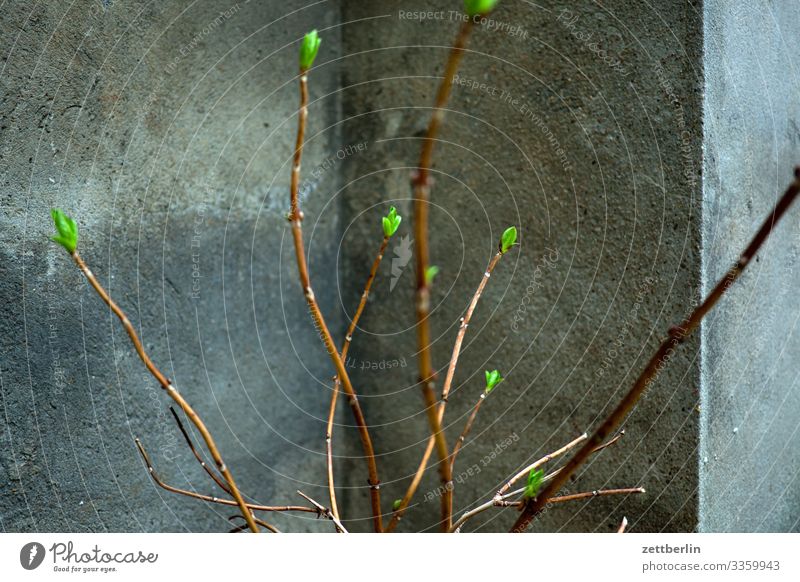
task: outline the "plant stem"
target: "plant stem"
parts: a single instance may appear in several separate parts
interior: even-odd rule
[[[447,373],[443,387],[442,397],[436,412],[436,424],[440,429],[430,436],[424,453],[413,479],[386,529],[387,533],[393,531],[403,515],[418,487],[431,455],[435,444],[442,431],[442,424],[446,406],[465,334],[479,300],[491,275],[503,254],[498,251],[489,262],[478,286],[461,321],[451,356]],[[445,481],[443,498],[447,495],[446,515],[444,521],[449,524],[452,522],[452,473],[453,459],[447,459],[447,481]]]
[[[442,498],[442,531],[448,531],[450,524],[449,514],[451,481],[448,446],[436,413],[434,383],[435,376],[430,347],[430,289],[426,274],[429,264],[428,229],[428,209],[431,182],[429,172],[431,165],[433,147],[438,130],[444,116],[444,112],[458,67],[472,27],[472,19],[468,19],[462,25],[452,48],[446,65],[444,78],[439,86],[433,111],[422,147],[417,171],[413,181],[414,189],[414,219],[416,266],[416,305],[419,379],[424,398],[431,432],[434,437],[439,460],[439,470],[444,491]],[[396,517],[402,512],[394,512]]]
[[[256,533],[260,531],[237,486],[230,471],[224,462],[213,438],[200,417],[178,391],[153,363],[145,351],[134,329],[127,316],[109,295],[77,252],[71,254],[74,261],[96,292],[121,322],[135,348],[137,353],[147,369],[172,399],[183,411],[199,431],[216,466],[222,475],[246,522],[252,531]]]
[[[164,482],[157,473],[148,454],[140,440],[136,438],[135,443],[151,477],[156,484],[167,491],[211,503],[215,503],[227,506],[236,506],[239,504],[234,500],[205,495],[171,486]],[[251,511],[282,512],[302,512],[319,513],[316,509],[304,506],[270,506],[247,503],[244,505]]]
[[[628,393],[595,432],[587,443],[572,457],[559,474],[534,500],[526,505],[511,531],[517,533],[523,532],[551,498],[590,456],[594,448],[608,436],[629,414],[645,391],[653,382],[658,373],[668,362],[674,351],[699,325],[702,320],[738,278],[770,235],[773,229],[800,192],[800,167],[795,172],[795,179],[782,196],[770,215],[763,223],[736,263],[731,267],[724,278],[720,280],[706,298],[684,321],[681,326],[673,326]]]
[[[516,490],[498,497],[496,497],[465,513],[453,524],[451,531],[458,533],[465,522],[483,512],[494,507],[522,507],[526,502],[522,500],[508,501],[506,500],[523,492],[525,488],[520,488]],[[583,499],[600,496],[617,495],[637,494],[646,492],[644,488],[626,488],[622,489],[597,490],[564,496],[550,498],[547,504],[554,504]],[[555,477],[556,472],[545,477],[544,481],[550,480]]]
[[[340,519],[336,498],[334,481],[332,440],[334,424],[334,419],[339,390],[340,380],[337,374],[334,379],[326,431],[327,476],[331,511],[336,519]],[[343,362],[347,362],[347,355],[352,341],[352,337],[365,307],[371,288],[390,238],[385,236],[374,260],[359,303],[346,334],[340,357]]]
[[[205,471],[220,488],[227,493],[230,494],[230,490],[226,483],[218,476],[216,472],[211,469],[197,450],[191,438],[173,407],[170,407],[170,411],[189,448],[198,462]]]
[[[451,532],[458,532],[465,521],[494,506],[508,506],[505,500],[524,492],[525,487],[509,492],[511,486],[534,469],[550,461],[567,452],[585,440],[588,436],[584,433],[563,447],[539,459],[518,473],[503,486],[498,491],[490,500],[461,516],[451,528]],[[612,439],[594,448],[592,452],[596,453],[618,442],[624,434],[623,430]],[[562,469],[557,469],[542,477],[542,484],[553,480]]]
[[[450,459],[451,468],[451,472],[453,474],[456,458],[462,447],[470,431],[479,410],[485,400],[487,395],[485,391],[481,393],[481,394],[478,400],[474,406],[462,431],[453,448]]]
[[[302,230],[303,214],[299,205],[299,179],[307,114],[308,96],[307,71],[301,68],[299,81],[300,89],[300,105],[296,143],[291,178],[290,198],[291,202],[289,219],[291,226],[300,281],[303,292],[316,325],[323,337],[323,341],[343,387],[348,396],[358,429],[368,467],[370,492],[374,528],[376,532],[382,532],[382,518],[379,487],[380,482],[372,443],[366,422],[355,391],[315,297],[311,284],[306,261]]]
[[[254,518],[257,524],[267,529],[273,533],[281,533],[276,527],[263,520],[256,518]],[[247,524],[243,524],[234,528],[229,531],[229,533],[236,533],[247,529]],[[229,522],[234,519],[241,518],[241,516],[237,514],[229,518]]]
[[[624,533],[627,527],[628,523],[627,517],[623,517],[622,521],[616,533]]]
[[[495,498],[498,498],[505,494],[517,481],[528,476],[531,471],[548,462],[564,454],[575,447],[588,438],[588,434],[584,433],[554,452],[548,454],[522,469],[516,474],[499,489],[495,495]]]
[[[311,503],[322,514],[323,514],[331,520],[339,533],[349,533],[337,517],[333,515],[330,509],[323,506],[307,495],[302,492],[298,490],[297,493]]]

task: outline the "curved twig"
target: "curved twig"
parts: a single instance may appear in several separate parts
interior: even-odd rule
[[[333,452],[332,441],[335,413],[339,390],[340,380],[337,374],[334,379],[326,430],[326,457],[328,488],[332,514],[338,519],[340,518],[336,499],[333,469]],[[352,337],[365,307],[371,288],[390,238],[385,236],[374,260],[357,308],[346,333],[340,357],[343,362],[347,362],[347,354],[352,341]]]
[[[370,494],[374,527],[376,532],[382,532],[382,515],[380,501],[380,483],[373,446],[367,424],[351,381],[328,328],[312,288],[306,260],[302,229],[303,214],[299,204],[299,181],[306,123],[308,112],[308,89],[307,70],[301,68],[299,80],[300,90],[300,107],[298,115],[298,125],[291,177],[290,198],[291,211],[288,217],[291,226],[298,272],[302,289],[316,326],[322,336],[323,342],[330,357],[343,387],[348,396],[355,419],[368,467]]]
[[[135,443],[143,459],[151,477],[156,484],[167,491],[207,502],[230,506],[238,506],[237,502],[233,500],[206,495],[178,488],[165,483],[156,472],[151,460],[143,445],[137,437]],[[305,506],[295,506],[291,505],[277,506],[269,506],[249,503],[245,503],[245,507],[250,511],[283,512],[302,512],[315,513],[319,515],[318,509]]]

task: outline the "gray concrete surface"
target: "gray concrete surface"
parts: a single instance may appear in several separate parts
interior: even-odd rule
[[[703,531],[800,531],[800,397],[797,366],[800,357],[797,326],[800,303],[797,294],[800,214],[796,210],[785,219],[732,298],[724,302],[704,332],[703,379],[699,527]],[[751,2],[731,10],[727,2],[706,1],[706,26],[705,183],[703,236],[706,262],[703,271],[705,283],[720,276],[784,189],[792,168],[800,159],[798,72],[797,6],[780,2]]]
[[[416,381],[411,251],[409,181],[450,40],[456,31],[458,2],[200,2],[190,3],[77,2],[70,6],[11,4],[3,14],[0,125],[2,210],[0,355],[0,526],[5,531],[220,531],[231,513],[168,494],[152,486],[131,441],[141,435],[169,482],[211,494],[213,488],[181,444],[159,393],[130,349],[122,331],[49,237],[49,207],[56,205],[81,218],[83,255],[131,315],[153,356],[205,416],[242,488],[260,502],[291,502],[298,487],[324,500],[323,436],[331,370],[299,292],[284,218],[296,105],[295,43],[308,27],[320,27],[324,44],[312,75],[309,142],[303,164],[306,231],[316,292],[338,338],[342,336],[380,240],[380,216],[392,202],[406,218],[387,254],[348,361],[378,448],[385,510],[402,494],[425,445],[426,421]],[[458,322],[505,225],[521,226],[520,246],[501,262],[470,326],[446,421],[452,443],[482,387],[483,369],[500,368],[506,378],[485,405],[458,463],[455,507],[460,512],[491,494],[509,473],[594,426],[627,388],[665,332],[699,298],[702,284],[722,272],[785,183],[796,156],[796,77],[777,74],[791,63],[793,40],[778,36],[766,10],[745,50],[739,41],[749,16],[717,2],[597,3],[506,2],[473,37],[435,157],[432,259],[441,269],[434,292],[434,357],[444,372]],[[742,285],[701,339],[688,342],[625,424],[627,437],[600,455],[568,486],[569,491],[640,485],[649,493],[552,508],[534,525],[536,531],[610,531],[626,514],[634,531],[797,528],[798,502],[795,491],[797,402],[790,391],[793,318],[780,317],[797,302],[788,294],[793,238]],[[342,406],[335,434],[340,504],[352,530],[369,529],[366,474],[350,413]],[[435,475],[428,476],[400,531],[436,528]],[[746,362],[724,347],[746,340],[741,316],[758,310],[765,345]],[[731,70],[743,58],[751,82],[734,85],[748,100],[729,108]],[[508,509],[475,521],[469,530],[505,530],[515,516]],[[330,531],[329,525],[295,516],[274,518],[286,530]],[[745,461],[753,468],[746,489],[724,482]],[[781,492],[750,497],[765,473]],[[773,293],[772,320],[760,307]],[[424,21],[405,10],[437,11]],[[791,19],[788,6],[773,13],[781,22]],[[758,61],[756,55],[776,52],[785,57]],[[759,156],[766,142],[772,158]]]

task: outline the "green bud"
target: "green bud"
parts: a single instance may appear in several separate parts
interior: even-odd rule
[[[485,15],[492,11],[500,0],[464,0],[464,8],[467,14],[471,17]]]
[[[72,255],[75,251],[77,246],[78,236],[78,230],[75,222],[60,210],[52,208],[51,213],[58,235],[51,239],[62,246]]]
[[[385,237],[390,237],[394,235],[401,223],[402,217],[398,215],[395,207],[391,205],[388,215],[382,218],[383,229]]]
[[[503,379],[498,370],[489,371],[485,371],[486,382],[486,386],[485,391],[488,395]]]
[[[305,35],[301,44],[300,51],[300,68],[303,70],[309,69],[313,64],[318,52],[321,42],[316,29],[315,29]]]
[[[517,232],[516,227],[512,226],[504,231],[501,237],[500,244],[500,252],[504,254],[516,243],[517,237]]]
[[[435,277],[439,272],[439,267],[432,265],[426,269],[425,274],[425,280],[427,285],[431,285]]]
[[[398,511],[402,503],[402,499],[395,499],[392,505],[393,511]]]
[[[544,476],[544,471],[540,469],[532,469],[528,476],[526,485],[524,489],[523,496],[526,499],[533,499],[538,495]]]

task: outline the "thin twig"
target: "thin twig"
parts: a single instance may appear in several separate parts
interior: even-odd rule
[[[376,532],[382,532],[382,517],[380,501],[380,483],[373,446],[364,415],[346,369],[315,297],[311,284],[306,260],[302,229],[303,214],[299,204],[299,182],[305,130],[308,112],[308,89],[307,70],[301,68],[299,77],[300,93],[300,109],[298,115],[298,126],[291,178],[290,205],[291,210],[289,216],[294,243],[296,259],[301,286],[316,326],[322,335],[323,341],[343,387],[348,396],[358,429],[368,468],[370,492],[374,528]]]
[[[517,481],[529,475],[531,471],[552,460],[564,454],[584,441],[588,438],[588,434],[584,433],[557,450],[548,454],[527,466],[516,474],[499,489],[495,495],[495,498],[498,498],[505,494]]]
[[[224,462],[213,438],[200,417],[172,384],[153,363],[145,351],[140,340],[127,316],[122,310],[112,299],[77,252],[73,251],[72,256],[74,261],[96,292],[121,322],[142,361],[148,370],[172,399],[182,410],[199,431],[216,466],[222,475],[243,516],[251,530],[256,533],[260,531],[243,498],[236,484],[230,471]]]
[[[333,452],[332,441],[335,413],[339,390],[340,380],[337,374],[334,379],[326,430],[326,460],[328,485],[331,511],[336,518],[340,519],[335,491],[333,465]],[[374,260],[357,308],[346,333],[344,343],[339,356],[343,362],[347,362],[347,355],[352,341],[352,337],[365,307],[371,288],[390,238],[385,236]]]
[[[135,443],[143,459],[151,477],[156,484],[167,491],[211,503],[221,504],[227,506],[238,506],[237,502],[233,500],[206,495],[178,488],[165,483],[156,472],[151,460],[143,445],[137,437]],[[249,503],[245,503],[246,508],[251,511],[282,512],[306,512],[320,514],[317,509],[305,506],[295,506],[291,505],[277,506],[269,506]]]
[[[466,312],[460,323],[450,360],[446,377],[443,386],[442,397],[437,410],[437,423],[441,433],[446,405],[460,354],[462,343],[473,314],[482,295],[486,285],[503,253],[497,252],[488,263],[480,282],[469,304]],[[385,531],[391,532],[400,520],[417,489],[439,436],[438,434],[432,434],[411,483]],[[454,462],[454,458],[460,448],[460,442],[454,446],[454,451],[448,462],[448,478],[445,483],[443,496],[447,495],[446,521],[449,525],[452,521],[452,473]],[[468,423],[470,426],[479,407],[485,396],[484,391]]]
[[[520,500],[508,501],[509,498],[515,497],[524,491],[524,487],[494,498],[471,510],[463,514],[453,525],[451,531],[458,533],[465,522],[483,512],[494,507],[523,507],[527,501]],[[554,504],[584,499],[601,496],[634,494],[645,493],[645,488],[629,488],[601,490],[596,490],[563,496],[553,497],[548,501],[548,504]],[[555,476],[556,471],[543,479],[543,482],[550,481]]]
[[[339,533],[349,533],[338,518],[334,516],[330,509],[323,506],[298,489],[297,493],[308,501],[322,514],[329,518],[333,523]]]
[[[667,337],[656,351],[632,387],[615,409],[598,428],[589,440],[568,462],[559,474],[539,495],[536,499],[525,506],[521,515],[514,525],[511,532],[522,533],[552,497],[590,456],[596,446],[604,440],[629,414],[647,388],[653,383],[658,373],[668,362],[676,348],[697,328],[702,320],[738,278],[770,235],[773,229],[800,192],[800,167],[795,172],[795,179],[782,196],[770,215],[763,223],[736,263],[732,266],[724,278],[720,280],[707,297],[684,321],[681,325],[670,328]]]
[[[197,450],[190,436],[183,425],[178,415],[172,406],[170,407],[170,411],[186,442],[191,451],[201,466],[217,485],[227,493],[230,494],[230,490],[225,482],[218,476],[216,472],[207,465],[200,454]]]
[[[276,527],[263,520],[258,518],[254,518],[257,524],[265,528],[274,533],[282,533]],[[248,528],[246,523],[229,530],[229,533],[236,533]],[[242,518],[242,516],[237,514],[228,518],[230,522],[238,518]]]
[[[635,494],[646,493],[646,489],[639,487],[632,488],[627,488],[600,490],[596,490],[567,495],[551,497],[548,503],[552,504],[572,501],[601,496]]]
[[[509,492],[510,487],[533,469],[537,468],[543,464],[560,456],[587,438],[585,433],[563,447],[541,458],[518,473],[497,492],[493,498],[471,510],[464,513],[454,524],[451,528],[451,532],[458,532],[465,521],[498,504],[505,504],[507,499],[515,497],[524,491],[524,487]],[[618,435],[606,442],[594,448],[593,453],[597,453],[619,441],[624,434],[622,430]],[[542,484],[552,481],[562,469],[556,469],[542,477]]]
[[[450,459],[451,468],[451,472],[453,474],[456,458],[462,447],[471,429],[478,412],[487,396],[486,391],[483,391],[475,405],[474,405],[462,431],[453,448]]]
[[[622,521],[616,533],[624,533],[627,527],[628,523],[627,517],[623,517]]]
[[[434,371],[430,347],[430,290],[427,274],[429,264],[428,230],[428,210],[431,183],[430,176],[432,153],[437,133],[444,116],[444,112],[458,67],[473,25],[472,19],[467,19],[462,25],[448,58],[444,76],[438,90],[433,111],[422,146],[418,167],[413,180],[414,192],[414,217],[416,268],[416,305],[419,379],[427,412],[431,434],[435,436],[437,453],[439,457],[439,470],[444,490],[442,501],[443,531],[449,531],[451,519],[449,515],[451,480],[448,446],[437,413],[434,385]]]

